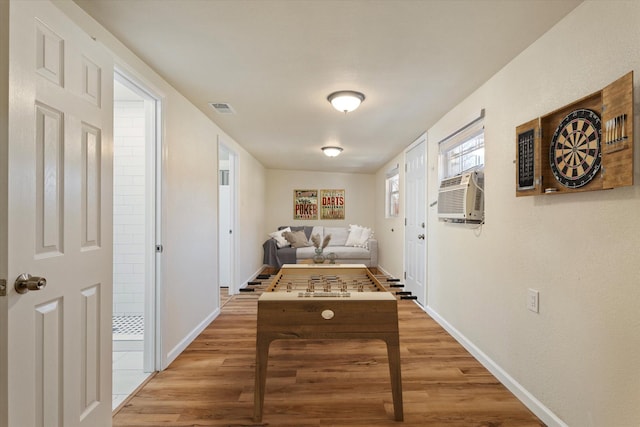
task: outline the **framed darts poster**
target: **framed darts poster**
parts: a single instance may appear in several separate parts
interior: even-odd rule
[[[633,116],[633,72],[630,72],[603,89],[539,118],[516,127],[516,196],[565,193],[609,189],[633,185],[633,120],[627,119]]]
[[[320,189],[320,220],[345,220],[345,189]]]

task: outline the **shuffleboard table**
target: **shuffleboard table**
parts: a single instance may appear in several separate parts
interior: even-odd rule
[[[258,300],[254,410],[254,420],[259,423],[262,419],[270,342],[280,339],[378,339],[386,342],[389,365],[395,421],[403,421],[403,411],[397,301],[394,295],[387,291],[363,264],[325,264],[316,266],[300,264],[285,264]]]

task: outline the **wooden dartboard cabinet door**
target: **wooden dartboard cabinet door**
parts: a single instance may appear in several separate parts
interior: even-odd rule
[[[602,146],[603,188],[608,189],[633,185],[634,134],[633,129],[634,120],[633,85],[633,70],[627,74],[606,87],[602,90]]]
[[[633,70],[603,89],[536,119],[516,127],[516,196],[569,193],[601,190],[633,185]],[[534,154],[528,153],[533,144]],[[529,176],[533,170],[534,180]]]
[[[521,125],[516,128],[516,197],[542,194],[542,187],[540,145],[541,134],[540,119],[537,118]]]

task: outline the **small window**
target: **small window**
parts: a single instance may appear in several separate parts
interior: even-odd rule
[[[484,126],[483,122],[484,110],[479,118],[439,143],[440,161],[440,180],[461,174],[467,171],[481,169],[484,165]]]
[[[385,217],[388,218],[399,217],[399,207],[400,203],[399,198],[400,191],[399,190],[399,175],[398,166],[391,171],[387,174],[386,183],[385,181],[386,190]]]

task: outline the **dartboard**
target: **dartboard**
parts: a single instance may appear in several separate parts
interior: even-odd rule
[[[552,173],[561,184],[569,188],[579,188],[590,182],[595,176],[600,168],[601,160],[600,140],[601,124],[600,118],[596,112],[586,109],[579,109],[570,113],[561,121],[552,138],[550,148],[549,156]]]

